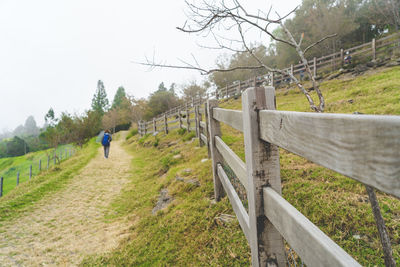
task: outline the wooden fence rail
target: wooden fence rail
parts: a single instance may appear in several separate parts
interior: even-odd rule
[[[399,46],[400,42],[400,33],[396,33],[376,40],[374,39],[370,42],[346,49],[342,49],[338,52],[317,58],[309,59],[310,66],[313,71],[313,75],[317,76],[318,72],[324,71],[328,69],[334,70],[344,65],[344,59],[346,52],[350,52],[353,57],[359,55],[363,57],[371,57],[372,61],[376,60],[378,54],[381,48],[391,48]],[[283,75],[271,73],[264,74],[266,75],[259,76],[243,81],[237,81],[222,88],[218,88],[210,95],[217,99],[224,98],[239,97],[247,88],[260,86],[264,84],[274,86],[285,83],[290,83],[291,81],[288,75]],[[175,116],[175,119],[179,119],[186,115],[187,110],[189,110],[191,114],[195,112],[194,107],[203,105],[209,97],[206,98],[200,97],[192,99],[179,106],[173,108],[154,118],[157,124],[162,124],[164,121],[164,117],[171,118]],[[296,64],[284,69],[284,71],[289,72],[299,76],[304,75],[305,71],[303,64]],[[138,131],[142,134],[154,133],[153,124],[153,120],[147,122],[142,121]],[[199,113],[204,115],[205,111],[205,108],[200,108]]]
[[[278,266],[286,266],[284,239],[308,266],[360,266],[357,262],[294,207],[281,196],[279,147],[318,164],[394,196],[400,197],[400,116],[356,115],[292,112],[275,110],[275,89],[271,87],[250,87],[242,94],[242,111],[218,108],[218,100],[210,99],[206,103],[192,106],[183,112],[179,111],[177,115],[165,116],[163,121],[168,129],[180,128],[190,129],[192,124],[201,146],[207,145],[212,162],[215,200],[219,201],[226,193],[231,203],[240,225],[250,245],[253,266],[265,266],[272,263]],[[245,155],[245,163],[225,144],[221,137],[220,122],[244,133]],[[223,167],[228,165],[246,190],[248,203],[248,213]],[[141,135],[151,132],[144,121],[138,127]],[[175,119],[168,121],[171,116]]]

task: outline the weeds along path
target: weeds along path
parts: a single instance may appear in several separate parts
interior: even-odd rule
[[[11,221],[5,221],[0,227],[0,266],[71,266],[78,265],[86,255],[105,252],[115,247],[124,236],[129,224],[125,218],[108,224],[104,219],[104,215],[111,201],[117,196],[128,180],[131,156],[126,153],[121,146],[121,141],[114,141],[111,146],[110,157],[105,160],[102,148],[99,149],[98,154],[70,183],[65,190],[44,198],[36,205],[33,211],[27,213],[22,216]]]

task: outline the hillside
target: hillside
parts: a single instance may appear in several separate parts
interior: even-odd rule
[[[46,170],[47,168],[47,158],[50,157],[49,164],[49,168],[54,167],[53,157],[54,149],[48,149],[40,151],[27,153],[27,154],[22,156],[16,157],[0,158],[0,177],[4,178],[3,196],[16,187],[17,174],[18,172],[20,173],[19,182],[22,183],[29,179],[29,169],[32,164],[32,176],[36,176],[40,173],[39,168],[39,161],[41,161],[41,171]],[[69,158],[69,153],[73,147],[70,145],[61,145],[56,150],[56,154],[59,160],[62,152],[62,156],[61,160],[65,160],[66,154],[67,152]]]
[[[227,198],[217,203],[213,200],[213,186],[210,160],[206,160],[207,152],[205,147],[199,148],[193,132],[189,133],[179,130],[166,135],[160,132],[156,137],[148,135],[142,138],[135,136],[128,139],[125,144],[127,151],[133,156],[131,177],[123,192],[108,209],[106,219],[112,221],[128,216],[134,224],[129,231],[129,236],[116,249],[109,253],[87,257],[81,265],[88,266],[107,265],[120,266],[136,265],[151,266],[164,265],[185,266],[189,265],[236,266],[248,266],[250,262],[250,249],[236,219],[231,220],[229,215],[234,215]],[[281,149],[281,173],[284,197],[364,266],[383,265],[382,250],[365,188],[362,184],[319,166]],[[327,112],[346,113],[356,112],[375,114],[400,114],[400,67],[374,70],[362,76],[342,76],[335,80],[324,82],[321,87],[326,98]],[[379,192],[378,197],[391,240],[395,259],[400,265],[400,200]],[[305,98],[297,89],[285,88],[277,91],[277,105],[279,110],[309,111]],[[222,125],[222,138],[244,161],[243,140],[242,134]],[[241,99],[220,102],[221,108],[240,109]],[[152,209],[166,203],[166,207],[157,212]]]

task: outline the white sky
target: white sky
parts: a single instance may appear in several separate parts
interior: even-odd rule
[[[186,83],[194,79],[203,79],[197,72],[186,70],[159,69],[149,72],[148,68],[131,63],[131,61],[143,61],[146,55],[152,57],[154,52],[157,59],[172,63],[178,63],[177,58],[190,60],[192,52],[203,66],[212,68],[220,51],[199,48],[196,43],[207,41],[193,35],[188,35],[177,30],[175,26],[182,26],[185,21],[184,0],[145,0],[139,1],[123,0],[0,0],[0,132],[5,129],[12,130],[17,126],[24,123],[28,115],[33,115],[40,126],[44,123],[43,117],[52,106],[57,116],[63,111],[80,113],[89,108],[99,79],[104,82],[110,103],[118,87],[122,85],[128,93],[138,97],[146,97],[157,88],[159,83],[164,82],[167,87],[173,82],[179,84]],[[274,0],[270,1],[252,0],[242,0],[245,5],[261,7],[266,11],[272,3],[274,8],[283,14],[302,2],[298,0]]]

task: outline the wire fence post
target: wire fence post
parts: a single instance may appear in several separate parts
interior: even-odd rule
[[[4,196],[3,195],[3,185],[4,179],[2,176],[0,179],[0,197]]]

